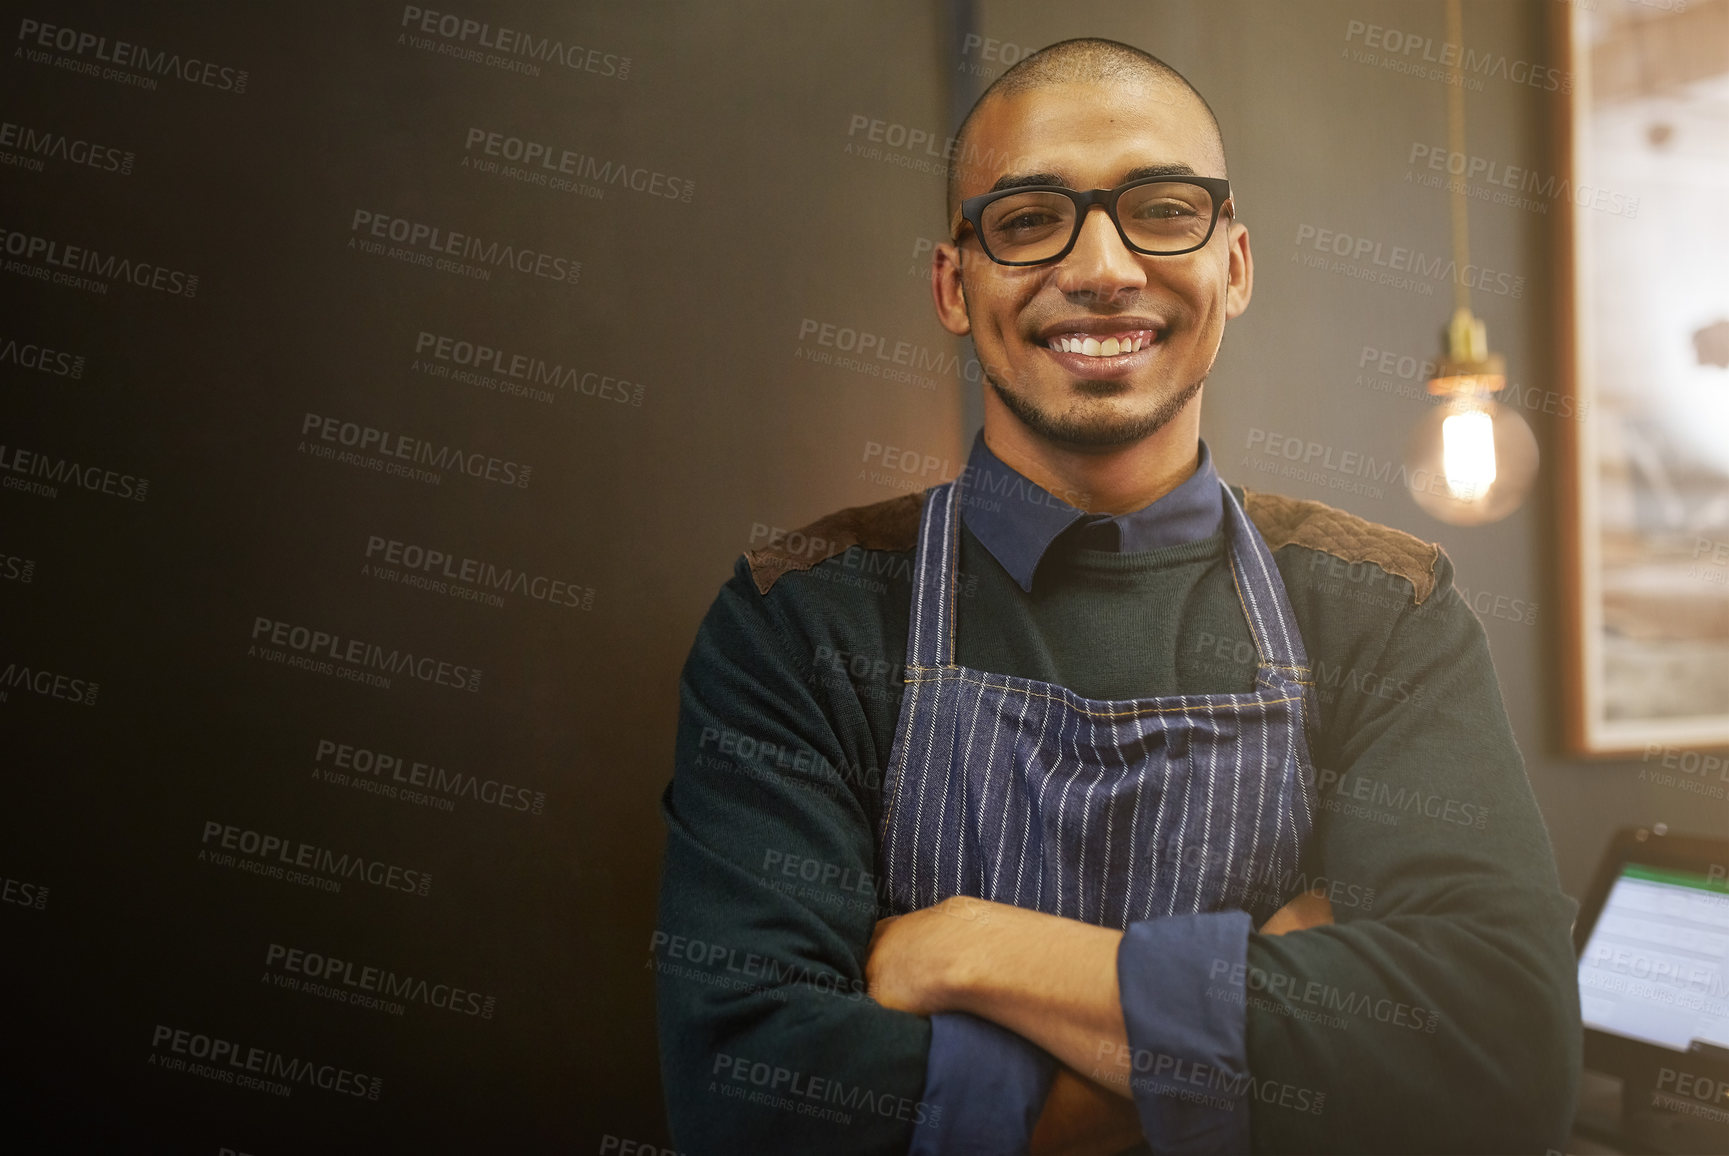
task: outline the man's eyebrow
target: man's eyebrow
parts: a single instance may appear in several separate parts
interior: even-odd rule
[[[1033,174],[1006,175],[998,179],[989,191],[993,192],[1008,189],[1032,186],[1051,186],[1070,187],[1063,176],[1053,173],[1031,173]]]
[[[1172,176],[1194,176],[1199,174],[1191,166],[1181,163],[1166,163],[1139,167],[1124,174],[1122,183],[1153,177]]]
[[[1054,173],[1033,173],[1029,174],[1006,175],[998,179],[989,191],[993,192],[1008,189],[1032,186],[1055,186],[1067,188],[1073,187],[1062,175]],[[1184,163],[1165,163],[1137,167],[1124,174],[1120,184],[1152,177],[1171,176],[1197,176],[1196,170]]]

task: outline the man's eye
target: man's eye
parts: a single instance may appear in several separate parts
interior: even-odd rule
[[[1186,202],[1178,201],[1158,201],[1147,204],[1136,210],[1136,217],[1144,219],[1173,219],[1198,216],[1199,212],[1196,207]]]

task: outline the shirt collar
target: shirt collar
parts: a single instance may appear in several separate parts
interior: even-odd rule
[[[962,517],[967,527],[1025,591],[1031,591],[1034,572],[1054,541],[1072,526],[1084,522],[1085,546],[1123,552],[1144,551],[1203,539],[1217,532],[1224,515],[1218,476],[1205,440],[1199,442],[1199,461],[1193,474],[1169,493],[1138,510],[1118,515],[1089,514],[1043,488],[1001,461],[986,445],[982,429],[975,436],[966,469]]]

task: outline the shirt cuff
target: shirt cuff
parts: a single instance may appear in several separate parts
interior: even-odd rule
[[[1249,1083],[1245,1042],[1245,1009],[1238,989],[1229,988],[1229,976],[1242,974],[1252,920],[1245,911],[1224,911],[1154,919],[1130,924],[1118,946],[1117,969],[1131,1064],[1130,1086],[1147,1142],[1158,1153],[1244,1153],[1250,1151]]]
[[[923,1099],[927,1111],[915,1130],[909,1156],[1019,1156],[1028,1152],[1032,1133],[1056,1075],[1057,1063],[1047,1052],[1015,1033],[986,1020],[962,1013],[941,1013],[931,1017],[932,1030]]]

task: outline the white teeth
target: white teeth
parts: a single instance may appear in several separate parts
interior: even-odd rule
[[[1126,335],[1099,340],[1092,337],[1060,337],[1052,339],[1049,344],[1052,349],[1059,351],[1097,357],[1108,357],[1137,352],[1153,343],[1153,337],[1138,333],[1133,335]]]

